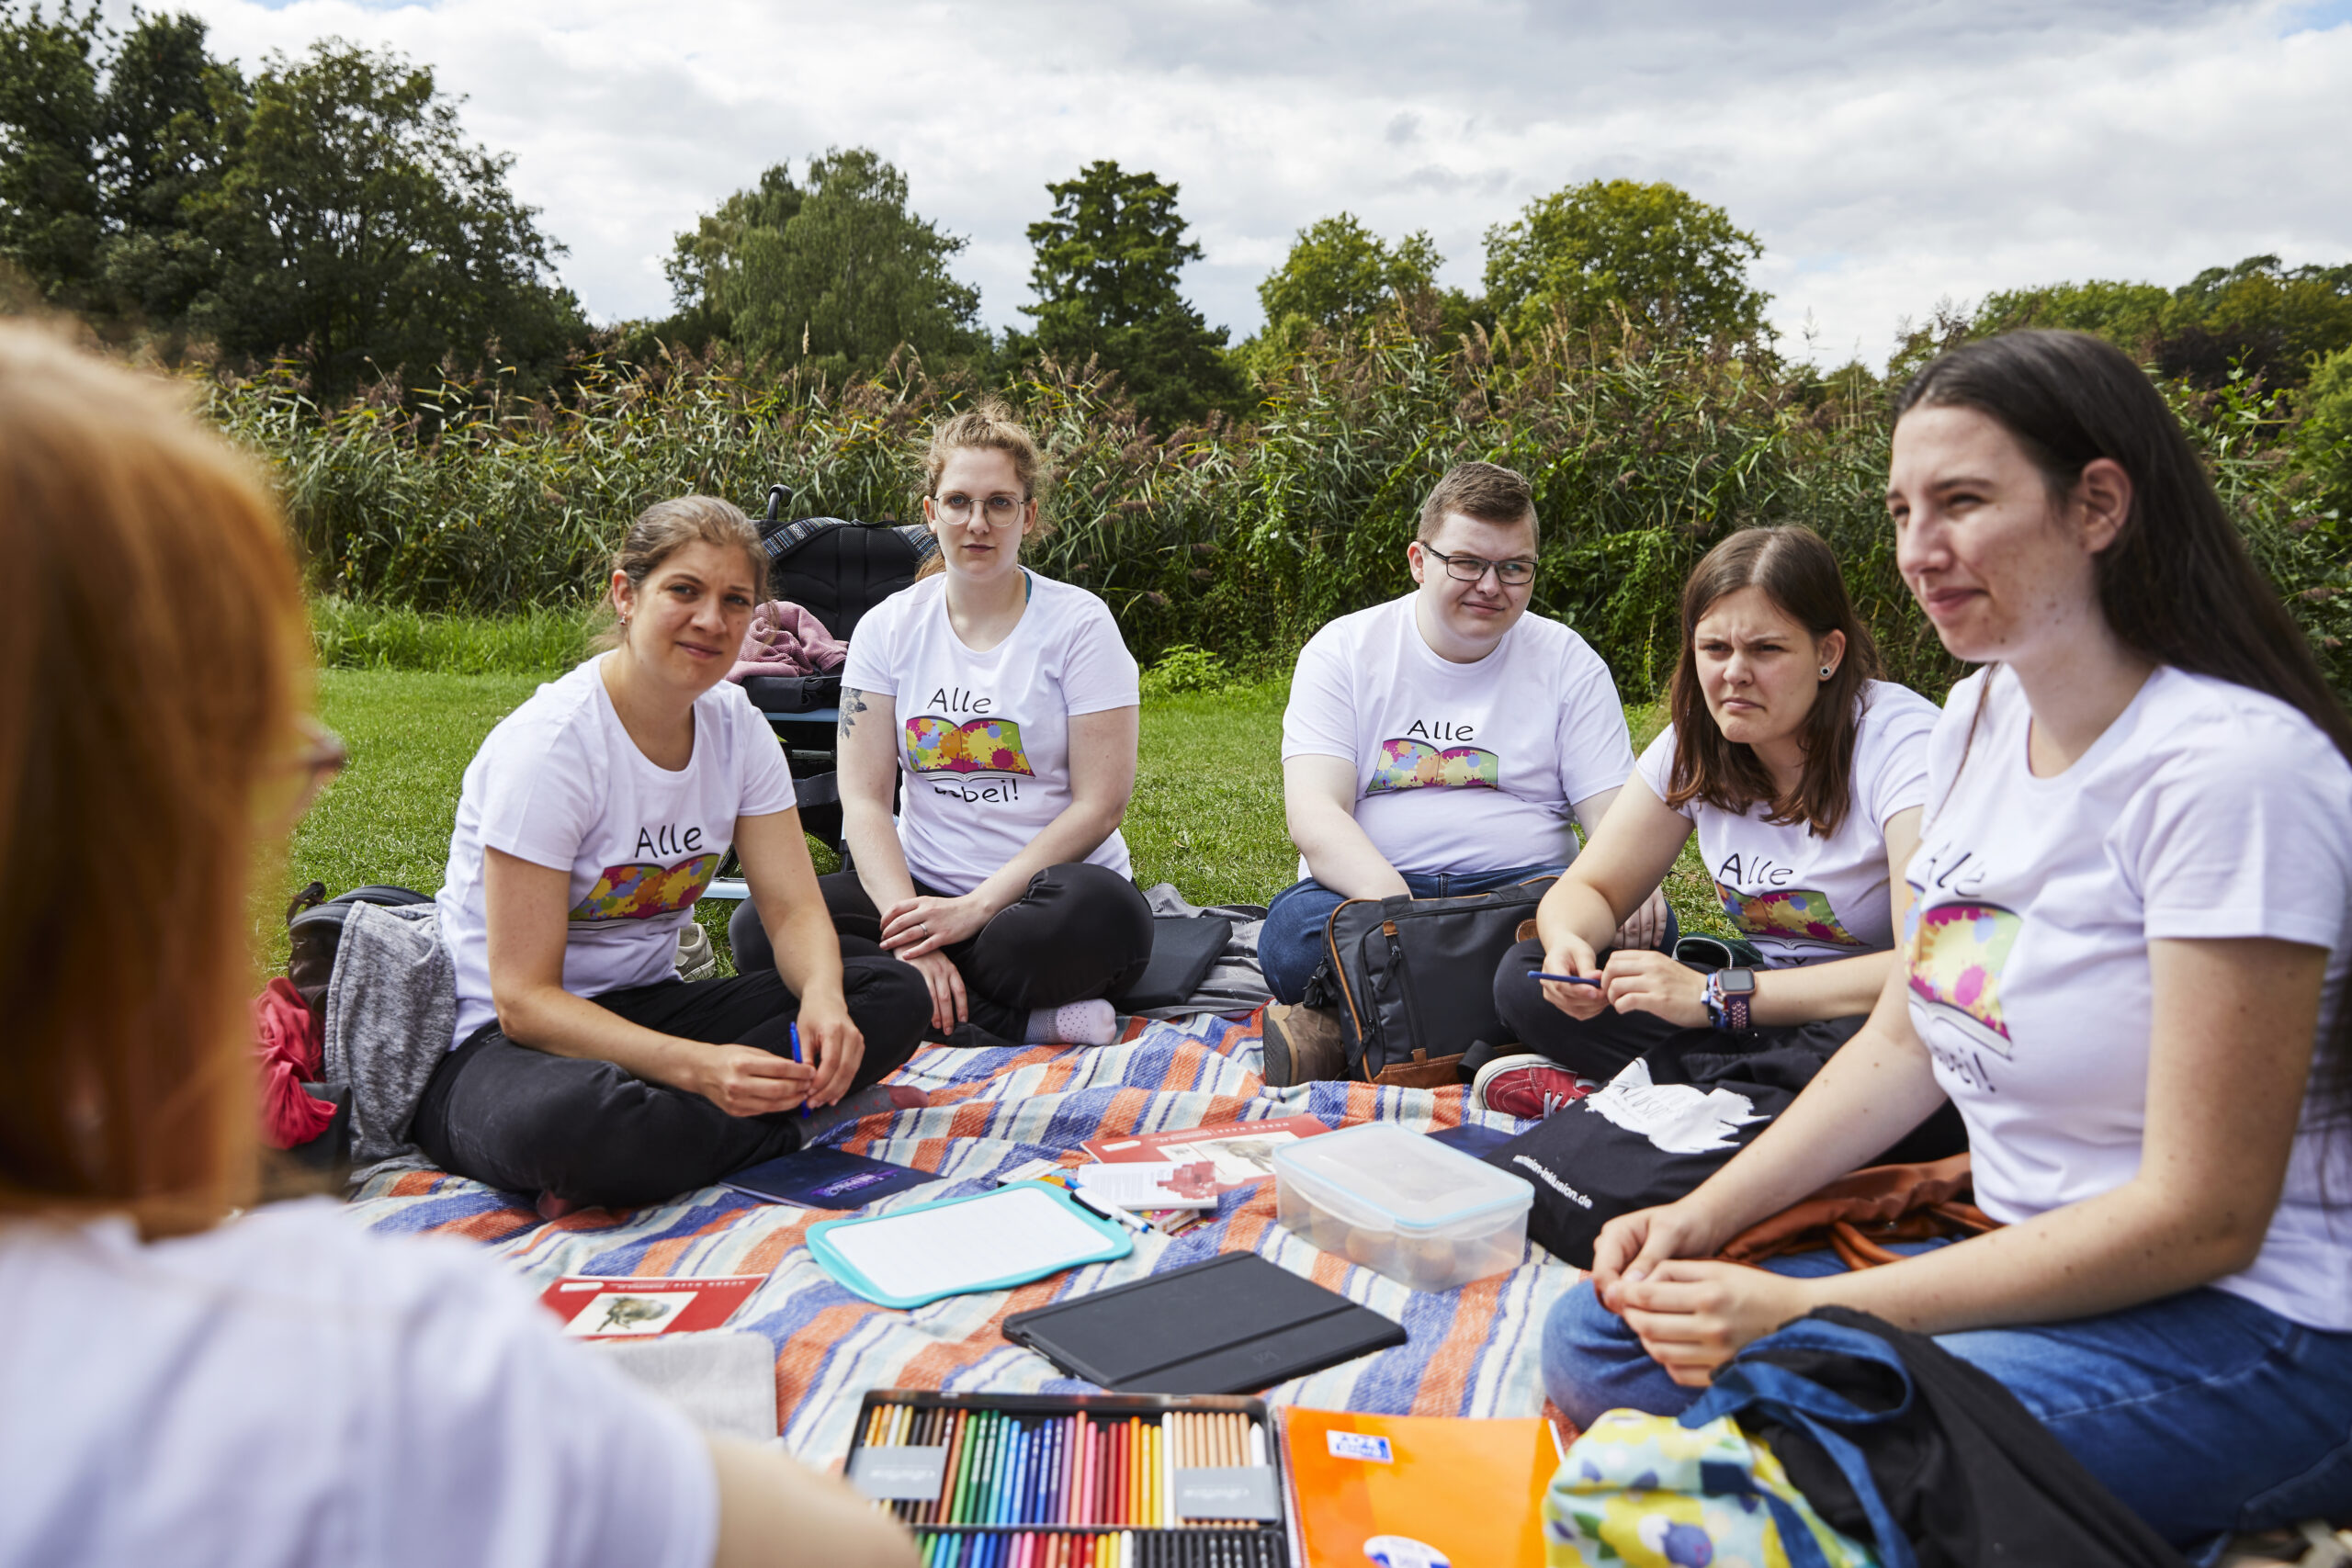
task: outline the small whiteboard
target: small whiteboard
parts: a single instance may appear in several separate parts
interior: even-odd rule
[[[1133,1250],[1129,1235],[1117,1226],[1080,1208],[1057,1185],[1035,1181],[1012,1183],[992,1191],[915,1206],[878,1215],[824,1222],[808,1228],[808,1246],[826,1274],[865,1299],[890,1307],[914,1307],[952,1295],[1007,1289],[1063,1269],[1122,1258]]]

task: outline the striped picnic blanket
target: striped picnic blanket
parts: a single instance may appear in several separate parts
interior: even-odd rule
[[[377,1178],[353,1200],[360,1217],[378,1230],[462,1235],[497,1249],[538,1288],[561,1276],[768,1275],[729,1325],[763,1334],[776,1346],[778,1426],[791,1450],[809,1463],[840,1463],[862,1393],[877,1387],[1031,1393],[1085,1390],[1038,1355],[1006,1342],[998,1329],[1008,1314],[1232,1251],[1254,1251],[1405,1325],[1409,1343],[1274,1388],[1273,1402],[1381,1413],[1487,1416],[1546,1414],[1536,1351],[1545,1314],[1580,1273],[1532,1246],[1516,1269],[1442,1293],[1418,1292],[1314,1247],[1276,1224],[1272,1182],[1226,1195],[1211,1223],[1177,1236],[1137,1235],[1132,1255],[1004,1292],[949,1298],[910,1312],[870,1305],[825,1276],[803,1243],[807,1226],[834,1214],[763,1203],[717,1187],[622,1214],[591,1210],[547,1223],[514,1196],[463,1179],[411,1170]],[[1323,1083],[1274,1091],[1262,1084],[1257,1028],[1207,1016],[1148,1025],[1114,1047],[920,1051],[892,1081],[925,1090],[929,1104],[854,1122],[834,1143],[850,1151],[936,1173],[944,1181],[874,1204],[873,1212],[985,1190],[984,1178],[1102,1135],[1310,1113],[1334,1127],[1378,1119],[1426,1132],[1462,1122],[1466,1092]]]

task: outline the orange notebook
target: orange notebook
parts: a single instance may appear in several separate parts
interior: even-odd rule
[[[1562,1457],[1556,1432],[1544,1419],[1484,1419],[1380,1416],[1283,1406],[1279,1415],[1301,1568],[1544,1568],[1542,1501]]]

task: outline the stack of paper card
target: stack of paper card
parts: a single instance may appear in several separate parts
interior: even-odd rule
[[[1133,1212],[1162,1210],[1199,1210],[1214,1208],[1217,1201],[1216,1170],[1211,1160],[1189,1162],[1149,1162],[1082,1165],[1072,1173],[1079,1191],[1087,1197]]]
[[[721,1327],[767,1276],[689,1277],[580,1277],[560,1278],[544,1291],[540,1302],[564,1320],[566,1335],[586,1338],[624,1338]]]

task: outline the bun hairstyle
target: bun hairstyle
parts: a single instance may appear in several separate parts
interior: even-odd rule
[[[0,622],[0,876],[17,894],[0,904],[0,987],[9,1015],[0,1037],[0,1215],[130,1213],[149,1236],[200,1230],[253,1196],[260,1108],[247,998],[256,984],[248,946],[261,798],[288,777],[311,687],[309,631],[300,581],[280,512],[252,464],[193,419],[165,383],[95,360],[32,327],[0,324],[0,552],[23,587]],[[108,864],[105,895],[68,899],[103,845]],[[191,628],[202,636],[202,657],[188,657]]]
[[[1766,820],[1779,826],[1804,822],[1817,837],[1837,833],[1849,808],[1853,756],[1864,689],[1882,671],[1875,642],[1853,608],[1838,563],[1826,543],[1804,525],[1739,529],[1713,547],[1687,578],[1680,606],[1681,649],[1669,696],[1676,739],[1666,804],[1678,809],[1695,799],[1729,812],[1744,813],[1760,800],[1772,807]],[[1780,796],[1769,770],[1749,746],[1726,740],[1707,705],[1698,669],[1695,641],[1698,624],[1719,600],[1749,587],[1760,589],[1774,606],[1819,639],[1834,630],[1844,633],[1845,649],[1831,678],[1821,682],[1800,735],[1806,758],[1796,793]]]
[[[924,498],[936,500],[943,473],[950,458],[960,450],[1001,451],[1011,458],[1024,501],[1039,501],[1052,476],[1036,439],[1002,401],[989,397],[966,411],[946,417],[934,425],[924,460]],[[1050,536],[1054,527],[1042,508],[1023,540],[1023,545]],[[944,553],[933,553],[917,573],[919,580],[945,570]]]
[[[641,590],[647,578],[675,552],[697,543],[741,550],[751,570],[754,602],[764,599],[767,557],[755,527],[741,509],[721,498],[692,494],[653,503],[639,513],[625,535],[607,571],[620,571],[635,589]],[[614,620],[594,641],[598,649],[616,648],[624,639],[624,631],[606,594],[606,604]]]
[[[2145,659],[2260,691],[2300,710],[2352,761],[2352,719],[2329,688],[2312,650],[2228,517],[2203,464],[2157,387],[2127,355],[2101,339],[2075,332],[2032,330],[2002,334],[1955,348],[1918,370],[1897,400],[1896,418],[1918,407],[1970,408],[2001,424],[2040,470],[2054,504],[2070,499],[2087,464],[2101,457],[2117,462],[2132,482],[2132,502],[2122,530],[2094,561],[2098,601],[2110,633]],[[2346,996],[2314,1064],[2310,1104],[2338,1128],[2352,1121],[2352,995]]]

